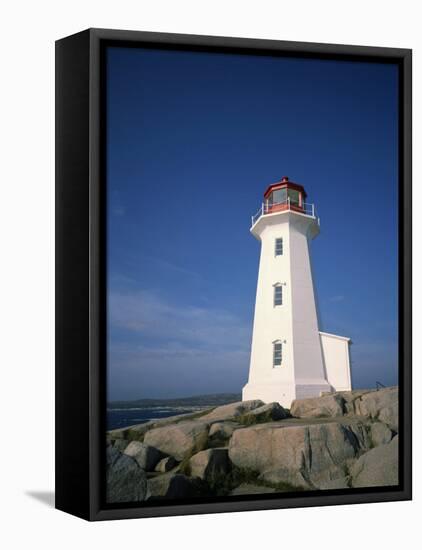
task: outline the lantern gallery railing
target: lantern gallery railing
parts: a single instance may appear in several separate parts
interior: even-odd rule
[[[277,203],[270,203],[268,202],[262,203],[261,207],[256,214],[251,217],[252,226],[257,222],[260,217],[264,215],[271,214],[282,211],[292,211],[300,213],[309,216],[316,218],[316,214],[314,204],[308,203],[303,203],[300,205],[291,201],[288,196],[287,200]],[[319,218],[318,221],[319,224]]]

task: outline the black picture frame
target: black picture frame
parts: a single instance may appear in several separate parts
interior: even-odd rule
[[[406,500],[412,497],[411,335],[412,331],[411,306],[411,92],[412,52],[408,49],[385,48],[159,33],[97,29],[89,29],[56,42],[56,508],[88,520],[101,520],[239,511]],[[400,81],[399,106],[399,267],[399,344],[400,364],[399,383],[400,427],[400,485],[396,488],[387,487],[300,493],[283,497],[270,495],[235,497],[229,500],[205,501],[162,502],[149,505],[106,505],[104,500],[105,396],[105,348],[106,328],[105,305],[106,280],[105,259],[105,175],[104,48],[111,44],[129,47],[145,47],[299,57],[395,63],[399,67]]]

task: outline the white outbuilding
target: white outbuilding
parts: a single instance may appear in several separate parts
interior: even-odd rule
[[[319,326],[309,249],[310,242],[319,234],[319,219],[316,215],[314,205],[306,203],[306,193],[303,187],[284,177],[280,181],[269,186],[264,195],[264,201],[259,211],[252,219],[251,233],[261,242],[261,249],[254,318],[249,377],[248,382],[243,389],[243,400],[260,399],[266,402],[277,402],[289,408],[293,399],[319,396],[325,392],[351,390],[351,384],[349,347],[351,342],[349,338],[320,331]]]

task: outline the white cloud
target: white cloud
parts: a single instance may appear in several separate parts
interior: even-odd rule
[[[165,397],[231,391],[240,392],[247,379],[249,363],[251,326],[227,311],[189,306],[178,306],[163,301],[155,294],[149,291],[141,291],[133,293],[114,292],[109,295],[109,317],[111,328],[126,329],[127,338],[110,340],[108,348],[108,392],[111,399],[142,397]]]
[[[331,296],[329,299],[330,302],[340,302],[344,301],[345,297],[344,295],[333,295],[335,296]]]
[[[138,332],[146,337],[162,340],[165,344],[164,350],[169,342],[187,348],[195,349],[199,348],[212,350],[221,349],[245,349],[250,343],[251,327],[229,312],[223,310],[204,308],[193,306],[177,306],[163,301],[155,294],[148,291],[141,291],[134,293],[111,293],[109,297],[109,319],[112,326],[126,329],[133,332]]]
[[[189,277],[196,280],[201,280],[203,277],[196,272],[192,270],[186,268],[158,257],[150,256],[143,256],[142,259],[152,263],[157,267],[161,269],[167,270],[184,277],[188,276]]]
[[[122,206],[116,206],[112,208],[112,214],[115,216],[121,216],[125,215],[126,211],[126,209]]]

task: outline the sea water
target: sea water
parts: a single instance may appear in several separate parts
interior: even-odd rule
[[[162,406],[160,407],[152,407],[107,409],[107,430],[125,427],[146,422],[150,420],[164,418],[177,415],[190,413],[202,410],[210,407],[180,407]]]

